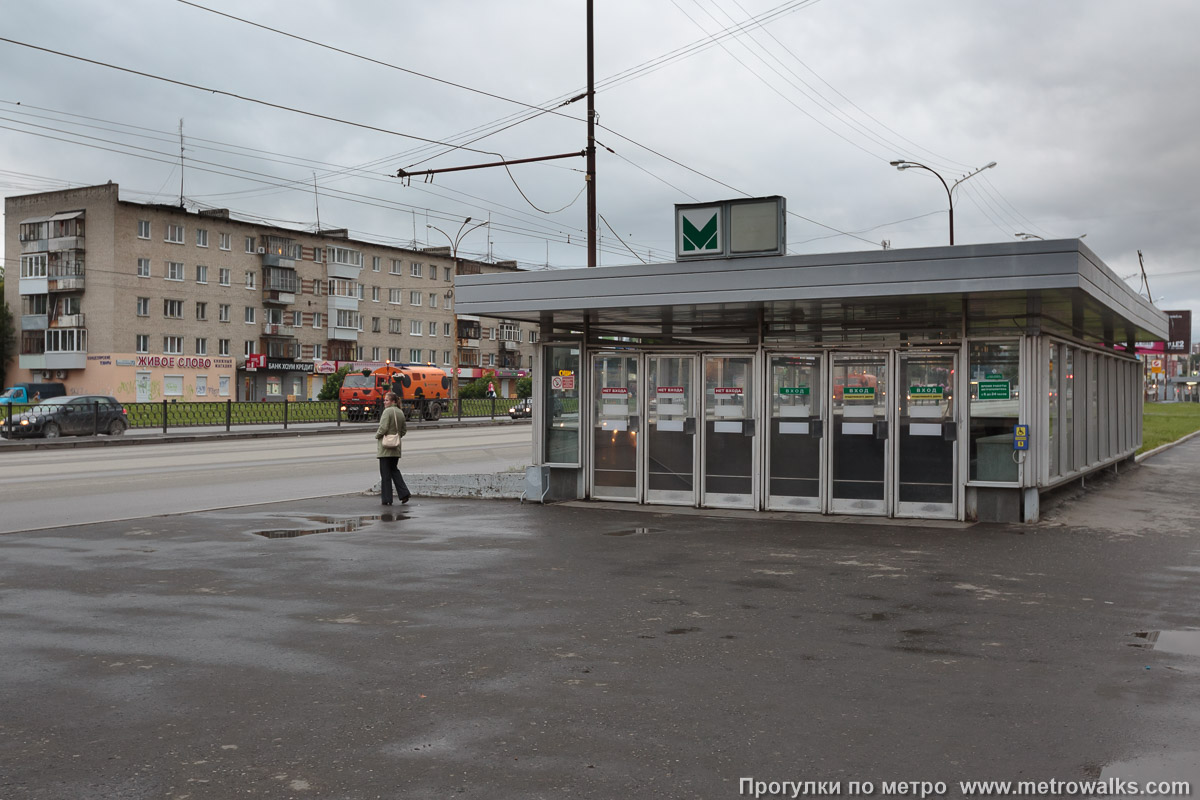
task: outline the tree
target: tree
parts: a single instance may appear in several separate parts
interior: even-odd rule
[[[524,378],[519,378],[516,383],[516,390],[518,398],[526,398],[532,395],[532,377],[526,377]]]
[[[6,384],[6,370],[9,360],[17,356],[17,341],[12,314],[7,303],[4,299],[4,287],[3,272],[0,272],[0,389]]]
[[[341,387],[345,377],[351,369],[351,365],[348,364],[338,369],[336,372],[328,376],[325,381],[318,396],[318,401],[323,401],[338,400]]]
[[[483,376],[465,385],[460,384],[459,391],[460,398],[465,399],[474,399],[485,398],[487,395],[487,387],[490,382],[494,383],[495,377],[494,371],[485,372]]]

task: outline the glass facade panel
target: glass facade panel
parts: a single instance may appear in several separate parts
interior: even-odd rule
[[[547,413],[542,414],[543,434],[543,463],[576,465],[580,464],[579,413],[580,345],[554,345],[543,348],[544,377],[543,396],[543,407]]]
[[[594,403],[593,426],[593,495],[598,498],[637,500],[638,412],[638,358],[630,356],[602,355],[594,359],[592,390]]]
[[[1017,340],[990,342],[972,342],[969,349],[970,411],[970,462],[969,479],[981,481],[1014,482],[1018,481],[1018,467],[1012,456],[1013,427],[1020,422],[1020,345]]]
[[[1059,363],[1058,354],[1061,347],[1053,342],[1046,342],[1047,362],[1048,425],[1047,430],[1048,454],[1048,476],[1053,478],[1059,475],[1061,462],[1059,450],[1061,437],[1058,432],[1060,394],[1059,387]]]

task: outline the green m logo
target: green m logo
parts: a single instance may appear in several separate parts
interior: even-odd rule
[[[711,218],[702,228],[698,229],[684,216],[682,220],[683,236],[683,248],[685,252],[695,250],[717,250],[716,242],[718,231],[718,215],[714,212]]]

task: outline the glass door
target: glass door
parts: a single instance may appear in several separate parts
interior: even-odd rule
[[[695,383],[696,359],[691,356],[671,356],[649,355],[647,359],[647,422],[645,434],[647,458],[645,474],[645,503],[693,506],[697,504],[697,483],[695,479],[697,454],[696,440],[697,398]]]
[[[897,393],[899,397],[897,428],[896,516],[957,519],[958,429],[958,412],[954,397],[956,358],[955,354],[901,353],[899,357]]]
[[[822,411],[821,357],[816,355],[772,355],[769,362],[770,424],[768,439],[767,508],[774,510],[822,511],[821,481],[822,445],[824,434]]]
[[[639,422],[638,399],[638,357],[626,355],[600,354],[593,357],[593,412],[592,497],[596,499],[630,501],[635,502],[639,499],[638,472],[638,434]]]
[[[703,460],[702,504],[709,507],[754,508],[754,482],[753,478],[755,426],[753,380],[754,356],[705,356],[705,410]]]
[[[833,354],[831,370],[831,477],[830,512],[837,513],[887,515],[889,508],[888,485],[889,427],[887,394],[888,356],[884,354]]]

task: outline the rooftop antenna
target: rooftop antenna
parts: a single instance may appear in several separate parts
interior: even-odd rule
[[[314,170],[313,174],[314,194],[316,213],[317,234],[321,233],[321,227],[319,215],[319,195],[317,185],[317,179]]]
[[[180,117],[179,124],[180,150],[180,164],[181,168],[180,189],[180,197],[179,204],[180,208],[184,208],[184,143],[183,128],[184,120]]]

